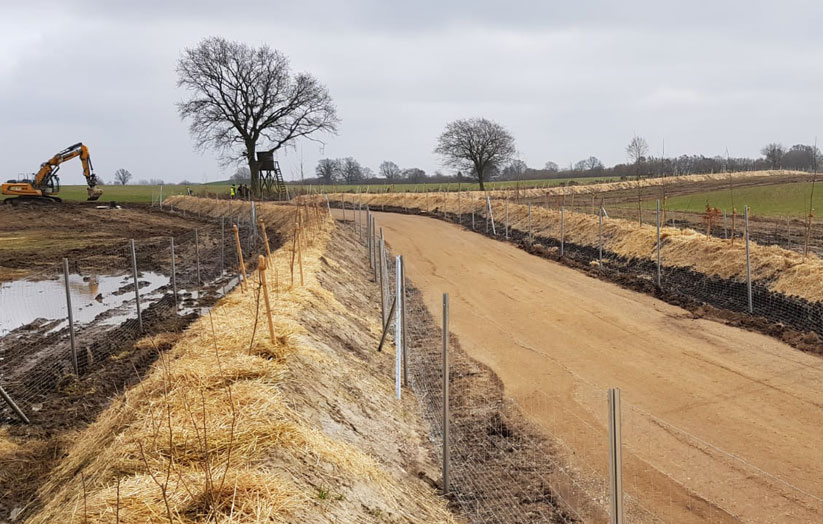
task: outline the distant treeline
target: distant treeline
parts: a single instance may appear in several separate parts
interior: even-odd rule
[[[621,163],[607,168],[597,157],[589,157],[563,169],[553,162],[548,162],[541,168],[528,167],[522,160],[515,160],[502,168],[491,168],[490,181],[503,181],[574,178],[617,178],[624,179],[637,177],[666,176],[779,169],[806,171],[810,172],[819,168],[821,156],[818,147],[798,144],[787,149],[774,142],[761,149],[762,157],[758,158],[693,155],[683,155],[676,157],[642,157],[635,163]],[[382,162],[377,173],[350,157],[338,159],[323,159],[318,162],[315,177],[303,179],[302,184],[363,184],[410,183],[410,184],[471,182],[476,179],[468,173],[445,174],[437,170],[431,175],[418,168],[401,168],[391,160]]]

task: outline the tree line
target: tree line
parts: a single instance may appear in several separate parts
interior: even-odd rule
[[[275,152],[293,146],[297,139],[306,139],[322,143],[317,135],[336,134],[340,120],[330,94],[324,85],[309,73],[293,73],[287,56],[267,46],[255,47],[217,37],[210,37],[183,51],[177,63],[178,86],[186,90],[188,97],[177,106],[180,117],[187,122],[197,147],[216,149],[227,164],[245,164],[231,179],[249,181],[254,195],[260,195],[260,177],[257,151]],[[650,155],[647,142],[640,136],[633,136],[626,148],[627,162],[607,167],[595,156],[588,156],[563,168],[550,160],[540,168],[530,167],[518,157],[513,135],[499,123],[483,118],[469,118],[450,121],[436,141],[434,150],[450,173],[435,172],[432,176],[417,167],[402,168],[390,160],[383,161],[376,172],[353,157],[325,158],[317,163],[314,179],[305,179],[304,183],[343,184],[445,182],[469,180],[478,182],[482,190],[486,181],[575,177],[635,177],[768,169],[817,170],[821,153],[816,146],[797,144],[789,148],[775,142],[762,147],[760,158],[733,158],[726,156],[686,155],[666,157]],[[117,182],[125,184],[129,180],[115,177]]]

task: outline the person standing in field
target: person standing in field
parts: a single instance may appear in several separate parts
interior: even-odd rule
[[[235,199],[237,190],[234,183],[230,187],[230,199]]]

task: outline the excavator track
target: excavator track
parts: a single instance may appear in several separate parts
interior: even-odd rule
[[[4,199],[4,204],[15,206],[24,205],[51,205],[61,203],[62,199],[58,197],[50,196],[18,196]]]

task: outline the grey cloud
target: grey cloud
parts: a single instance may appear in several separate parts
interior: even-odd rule
[[[440,167],[432,151],[436,136],[450,118],[481,115],[496,119],[513,131],[523,159],[536,167],[551,159],[564,165],[593,154],[609,163],[624,161],[623,149],[633,131],[645,135],[656,154],[665,138],[668,153],[690,153],[756,155],[761,144],[775,139],[788,143],[813,141],[822,115],[815,95],[823,75],[815,65],[823,49],[820,8],[813,2],[682,2],[675,6],[662,2],[384,2],[175,1],[30,0],[0,4],[0,140],[16,153],[6,157],[10,175],[31,170],[52,152],[81,138],[90,144],[103,177],[124,166],[140,178],[193,179],[227,177],[231,170],[219,167],[213,154],[195,152],[173,104],[185,95],[175,87],[174,65],[181,49],[212,33],[257,44],[264,42],[287,53],[295,69],[310,71],[328,86],[344,120],[338,137],[328,137],[325,149],[308,142],[284,154],[287,175],[298,173],[301,156],[310,175],[319,156],[354,156],[373,168],[386,159],[432,171]],[[80,182],[79,174],[65,168],[71,182]]]

